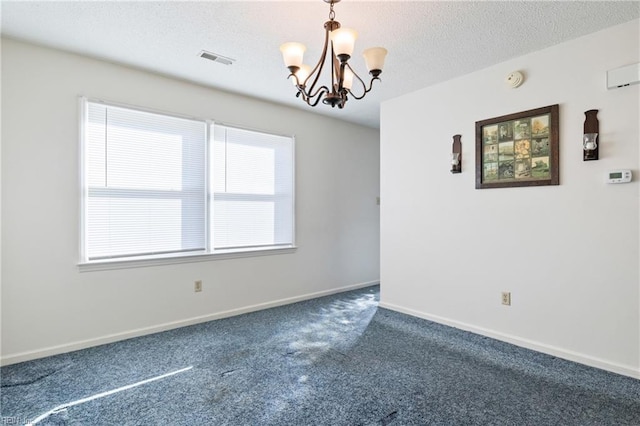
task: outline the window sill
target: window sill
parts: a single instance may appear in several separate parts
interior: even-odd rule
[[[126,259],[106,260],[78,263],[79,272],[85,272],[133,268],[157,266],[175,264],[199,262],[251,257],[294,253],[297,249],[296,245],[287,247],[276,247],[272,248],[220,250],[213,253],[192,254],[178,255],[172,255],[165,257],[132,258]]]

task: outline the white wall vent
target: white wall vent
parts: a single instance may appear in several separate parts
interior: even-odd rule
[[[230,65],[236,60],[215,53],[202,50],[199,54],[200,57],[206,59],[226,65]]]
[[[622,87],[640,83],[640,63],[630,65],[607,71],[607,88],[610,89]]]

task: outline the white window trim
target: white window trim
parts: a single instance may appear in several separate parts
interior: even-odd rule
[[[214,251],[177,254],[172,253],[165,256],[156,255],[144,257],[108,259],[89,261],[80,260],[77,265],[80,272],[85,272],[124,269],[221,260],[295,253],[298,247],[295,240],[296,234],[295,196],[296,192],[295,177],[295,136],[280,134],[258,129],[228,123],[214,122],[222,125],[247,130],[292,138],[293,183],[292,194],[293,221],[292,225],[293,239],[292,244],[276,246],[230,249],[219,249]],[[207,122],[208,133],[213,120],[194,116],[178,114],[161,110],[130,105],[101,99],[79,96],[78,101],[80,112],[79,134],[80,146],[80,203],[81,213],[79,235],[79,256],[81,260],[85,249],[86,218],[85,214],[87,195],[84,146],[85,122],[87,111],[86,106],[88,102],[104,103],[108,105],[181,118],[200,120]],[[209,239],[210,225],[207,220],[207,242]],[[207,166],[208,173],[210,166],[207,161]],[[211,149],[208,144],[207,150]]]
[[[79,272],[85,272],[111,270],[179,264],[230,259],[263,256],[295,253],[298,247],[294,245],[290,246],[253,249],[223,250],[219,250],[215,253],[206,253],[175,255],[164,257],[157,256],[145,258],[141,257],[131,258],[122,258],[115,260],[106,260],[86,262],[78,264]]]

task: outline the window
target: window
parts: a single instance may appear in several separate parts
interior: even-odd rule
[[[294,238],[293,161],[293,138],[268,134],[221,125],[202,120],[173,116],[123,107],[100,102],[83,100],[83,173],[84,179],[83,218],[83,263],[139,259],[147,259],[275,249],[293,247]]]
[[[211,210],[212,236],[212,245],[215,249],[274,246],[290,246],[293,240],[293,193],[292,189],[293,175],[293,156],[291,138],[266,134],[224,126],[214,126],[214,141],[211,158],[213,169],[211,186],[213,190],[213,206]]]

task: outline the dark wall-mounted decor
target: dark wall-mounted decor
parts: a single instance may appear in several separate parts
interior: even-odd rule
[[[462,156],[461,139],[461,135],[458,134],[453,136],[452,152],[451,157],[451,165],[452,163],[451,173],[457,174],[462,172]]]
[[[598,144],[599,124],[597,116],[598,110],[594,109],[585,112],[585,120],[583,128],[584,133],[583,136],[583,161],[599,160],[599,148]]]
[[[476,189],[550,185],[559,185],[559,105],[548,106],[476,122]]]

